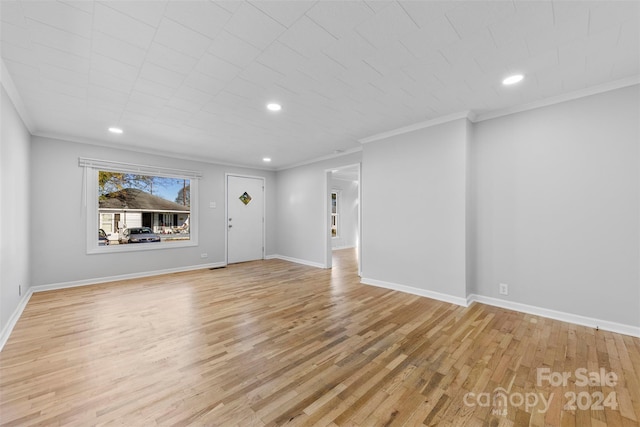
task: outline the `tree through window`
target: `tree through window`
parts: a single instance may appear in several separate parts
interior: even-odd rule
[[[190,180],[147,175],[139,175],[106,171],[100,170],[98,174],[98,204],[99,228],[104,230],[109,237],[110,244],[122,244],[131,242],[122,237],[126,229],[136,229],[140,227],[146,227],[159,236],[161,242],[172,242],[190,240]]]

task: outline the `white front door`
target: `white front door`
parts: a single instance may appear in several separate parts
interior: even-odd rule
[[[260,259],[264,259],[264,178],[258,178],[228,175],[227,180],[227,260],[228,264]]]

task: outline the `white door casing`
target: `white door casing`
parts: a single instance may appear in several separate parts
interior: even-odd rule
[[[264,178],[233,175],[227,175],[227,260],[229,264],[254,260],[264,259]]]

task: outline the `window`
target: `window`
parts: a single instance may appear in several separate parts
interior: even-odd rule
[[[339,194],[337,190],[333,190],[331,193],[331,235],[334,239],[339,236]]]
[[[79,164],[84,167],[85,177],[84,181],[85,189],[84,194],[87,216],[87,253],[151,250],[197,245],[197,186],[200,173],[194,172],[81,158]]]

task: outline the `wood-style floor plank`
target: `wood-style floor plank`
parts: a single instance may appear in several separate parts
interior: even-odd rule
[[[334,269],[322,270],[275,259],[231,265],[223,269],[193,271],[33,294],[0,356],[0,426],[56,425],[199,426],[565,426],[640,426],[640,339],[478,304],[466,308],[385,289],[359,284],[354,250],[334,251]],[[575,371],[582,368],[590,372],[611,371],[619,377],[615,385],[578,385]],[[538,384],[538,368],[547,368],[554,373],[570,372],[567,385]],[[615,396],[617,406],[593,407],[598,394]],[[566,392],[581,396],[577,408],[569,408]],[[550,398],[547,409],[540,400],[527,405],[518,398]]]

